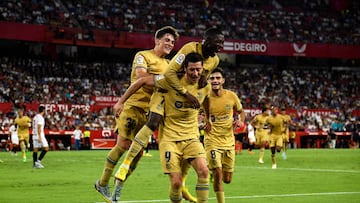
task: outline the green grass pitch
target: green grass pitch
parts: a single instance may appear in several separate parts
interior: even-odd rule
[[[283,161],[281,154],[277,154],[278,166],[276,170],[271,169],[270,150],[265,151],[265,164],[257,163],[259,150],[255,150],[256,155],[250,155],[245,151],[240,155],[236,155],[236,165],[232,183],[225,186],[226,203],[236,203],[240,202],[253,203],[267,202],[282,203],[288,202],[295,203],[317,203],[321,202],[328,203],[360,203],[360,150],[348,149],[296,149],[288,151],[288,159]],[[7,152],[0,152],[0,172],[1,176],[0,183],[0,203],[30,202],[43,203],[92,203],[104,201],[94,189],[93,183],[100,177],[107,150],[93,150],[89,151],[49,151],[42,163],[46,169],[32,169],[32,152],[27,153],[28,161],[23,164],[20,152],[17,156],[12,156]],[[167,176],[162,173],[160,165],[158,151],[151,151],[154,157],[143,157],[139,164],[137,169],[127,181],[122,193],[121,202],[142,202],[146,203],[155,202],[169,202],[168,197],[169,181]],[[195,173],[192,168],[187,183],[193,194],[196,180]],[[215,203],[216,199],[211,184],[209,202]],[[111,189],[113,185],[113,177],[110,181]]]

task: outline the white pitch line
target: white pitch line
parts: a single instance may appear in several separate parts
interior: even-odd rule
[[[287,194],[269,195],[261,195],[243,196],[236,196],[226,197],[226,199],[241,199],[258,198],[277,197],[289,197],[306,196],[316,196],[333,195],[347,195],[356,194],[360,194],[360,192],[326,192],[324,193],[309,193],[291,194]]]
[[[326,172],[343,173],[360,173],[360,170],[351,170],[333,169],[320,169],[302,168],[282,168],[280,167],[275,170],[288,170],[301,171],[305,171],[322,172]],[[269,165],[269,167],[254,167],[240,166],[236,166],[236,168],[241,168],[258,169],[263,169],[268,170],[266,169],[271,169]]]
[[[360,194],[360,192],[327,192],[323,193],[308,193],[292,194],[288,194],[268,195],[260,195],[240,196],[228,196],[224,198],[226,199],[246,199],[259,198],[278,197],[289,197],[308,196],[314,196],[339,195],[343,195]],[[140,203],[163,202],[167,202],[170,200],[168,199],[161,199],[157,200],[139,200],[123,201],[118,202],[120,203]],[[210,200],[214,200],[217,198],[212,197],[208,199]],[[95,202],[98,203],[105,203],[103,202]]]

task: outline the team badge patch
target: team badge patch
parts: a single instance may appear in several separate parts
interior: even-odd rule
[[[180,54],[175,60],[177,64],[178,63],[180,66],[182,64],[185,58],[185,55],[184,54]]]
[[[138,55],[136,59],[136,64],[144,64],[144,57],[142,55]]]
[[[175,103],[175,107],[178,108],[182,108],[183,106],[183,102],[177,101]]]

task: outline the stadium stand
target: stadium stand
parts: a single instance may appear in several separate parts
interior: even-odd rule
[[[299,0],[291,1],[262,1],[258,0],[252,1],[229,0],[217,1],[205,1],[201,0],[193,1],[124,1],[98,1],[94,0],[86,1],[65,0],[61,1],[35,1],[23,0],[15,2],[9,0],[0,2],[0,20],[33,24],[46,24],[54,27],[78,27],[90,31],[94,29],[118,31],[154,33],[159,26],[166,25],[171,25],[177,28],[182,36],[200,36],[206,28],[213,26],[223,26],[227,38],[250,40],[301,42],[360,45],[360,7],[358,1],[342,1],[338,0],[326,1],[303,1]]]
[[[94,0],[83,1],[77,0],[6,0],[0,2],[0,21],[27,24],[46,25],[56,33],[55,38],[75,37],[73,33],[66,33],[66,28],[78,28],[83,30],[82,39],[95,41],[94,31],[153,33],[161,25],[172,25],[178,29],[182,36],[199,37],[206,28],[214,26],[223,27],[226,38],[253,41],[310,43],[319,44],[360,45],[360,5],[359,1],[321,0],[297,0],[291,1],[279,0],[253,1],[225,0],[221,1],[207,0],[162,1]],[[247,66],[241,63],[237,64],[221,64],[227,71],[227,87],[238,93],[246,109],[256,109],[264,102],[274,102],[286,104],[293,114],[293,119],[297,122],[296,130],[310,132],[321,130],[326,131],[331,127],[336,126],[338,132],[352,131],[351,124],[360,122],[360,107],[359,90],[360,72],[358,68],[350,68],[344,63],[335,68],[330,65],[320,68],[310,64],[302,67],[289,65],[283,66],[278,64]],[[5,104],[11,103],[15,106],[26,104],[54,104],[95,105],[94,97],[101,96],[115,97],[120,95],[127,89],[131,63],[120,59],[115,60],[110,56],[94,53],[91,58],[86,55],[71,57],[67,56],[47,57],[40,54],[25,52],[20,48],[16,54],[2,54],[0,61],[1,68],[0,103]],[[94,130],[114,127],[114,119],[110,106],[106,107],[90,111],[76,110],[61,112],[49,112],[46,119],[46,127],[50,130],[72,130],[79,124],[88,126]],[[6,128],[14,115],[14,109],[8,112],[0,112],[0,126]],[[332,110],[327,114],[302,114],[307,109]],[[28,113],[31,117],[35,112],[29,109]]]

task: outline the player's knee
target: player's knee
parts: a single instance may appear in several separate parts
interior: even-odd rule
[[[116,144],[120,149],[125,151],[129,149],[132,142],[130,140],[126,139],[121,136],[118,136],[118,139]]]
[[[275,154],[275,147],[271,147],[271,153],[274,154]]]
[[[180,178],[172,178],[171,181],[171,190],[175,191],[179,190],[179,194],[180,193],[182,185],[182,179]]]
[[[224,172],[223,175],[223,181],[226,185],[227,184],[231,183],[232,179],[232,172]]]
[[[208,176],[208,170],[207,166],[203,167],[199,167],[197,170],[197,173],[199,178],[207,178]]]
[[[226,184],[230,184],[231,182],[231,178],[224,178],[223,182]]]
[[[281,151],[281,147],[277,147],[276,150],[279,154]]]
[[[151,130],[155,131],[159,125],[161,120],[162,120],[162,116],[159,114],[151,112],[149,116],[149,118],[146,124]]]

